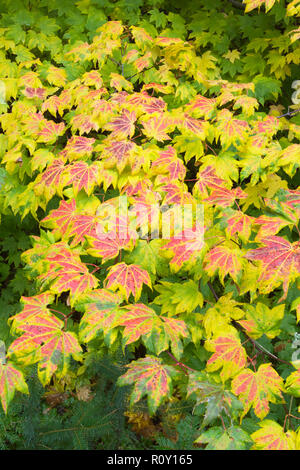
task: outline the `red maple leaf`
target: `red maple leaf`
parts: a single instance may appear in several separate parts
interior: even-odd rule
[[[283,287],[284,295],[278,302],[279,302],[286,297],[289,283],[300,276],[300,243],[299,241],[292,243],[281,237],[275,236],[271,236],[261,239],[260,242],[265,246],[251,250],[247,253],[246,258],[250,260],[260,261],[262,266],[262,271],[259,280],[259,289],[263,292],[268,293],[282,283]]]

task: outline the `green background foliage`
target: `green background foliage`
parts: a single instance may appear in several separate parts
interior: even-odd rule
[[[51,1],[3,0],[0,6],[0,218],[0,396],[3,409],[0,415],[0,448],[5,449],[300,449],[299,418],[300,372],[297,354],[300,315],[299,176],[300,95],[299,1],[216,1],[118,0],[55,0]],[[95,234],[95,224],[118,223],[107,215],[107,203],[117,207],[123,195],[128,196],[128,209],[151,208],[158,200],[172,218],[172,204],[204,205],[204,247],[195,237],[178,243],[179,226],[174,228],[170,240],[151,239],[148,233],[136,240],[120,238],[104,247]]]

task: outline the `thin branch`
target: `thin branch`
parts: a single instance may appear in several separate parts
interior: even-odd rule
[[[290,111],[290,110],[286,113],[282,115],[276,117],[279,118],[277,119],[288,116],[289,117],[300,112],[300,109],[295,109],[297,110]]]

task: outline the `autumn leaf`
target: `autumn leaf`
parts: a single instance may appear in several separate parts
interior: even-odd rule
[[[91,292],[81,295],[77,300],[75,304],[76,309],[84,313],[84,314],[80,321],[79,330],[79,339],[87,343],[97,336],[102,331],[106,334],[108,334],[116,317],[120,313],[119,306],[123,300],[123,296],[118,293],[115,293],[106,289],[96,289]]]
[[[178,360],[182,354],[183,348],[180,338],[188,336],[188,332],[184,321],[165,317],[157,315],[153,309],[143,304],[131,304],[122,308],[126,311],[119,315],[111,326],[124,326],[123,337],[123,345],[127,345],[138,340],[142,337],[144,343],[150,351],[152,351],[159,355],[162,352],[168,349],[170,344],[171,351]]]
[[[64,331],[64,322],[60,320],[51,313],[40,315],[35,315],[34,320],[28,322],[24,321],[16,326],[16,332],[23,332],[21,336],[13,341],[8,350],[8,357],[16,358],[21,363],[27,365],[37,362],[39,363],[38,370],[38,374],[43,386],[50,382],[52,376],[55,372],[58,377],[64,376],[68,369],[71,355],[76,360],[80,360],[82,351],[75,333]]]
[[[29,395],[28,387],[24,379],[23,372],[16,367],[12,362],[9,361],[3,365],[0,361],[0,398],[3,409],[6,414],[7,412],[7,408],[9,404],[13,398],[16,390]]]
[[[177,375],[177,371],[172,366],[164,365],[161,359],[150,355],[132,362],[126,366],[128,370],[126,373],[119,377],[117,383],[119,386],[130,385],[134,385],[130,400],[130,405],[133,406],[133,404],[139,401],[143,396],[147,396],[148,407],[151,415],[153,415],[162,402],[171,395],[173,388],[171,379]]]
[[[250,260],[259,261],[261,265],[261,274],[259,280],[259,289],[261,292],[268,293],[281,284],[283,284],[283,288],[284,294],[280,300],[283,300],[286,296],[290,282],[299,277],[300,267],[300,246],[299,242],[290,243],[290,242],[281,237],[275,236],[270,236],[259,240],[264,245],[262,247],[251,250],[246,254],[246,258]]]
[[[265,420],[259,423],[260,429],[251,434],[251,437],[255,443],[251,450],[295,450],[295,434],[293,431],[289,431],[285,432],[281,425],[272,420]]]
[[[202,372],[191,372],[189,375],[189,380],[187,390],[187,396],[194,396],[196,400],[196,406],[205,403],[206,408],[202,423],[202,427],[209,424],[224,413],[226,415],[230,417],[237,414],[237,413],[241,408],[241,404],[231,392],[225,389],[223,384],[216,383],[209,374]]]
[[[104,281],[105,287],[114,290],[120,290],[120,292],[124,294],[125,298],[128,300],[130,294],[132,293],[136,301],[141,295],[143,283],[147,285],[151,288],[151,281],[148,272],[143,269],[137,265],[132,264],[127,266],[124,262],[118,263],[113,266],[109,268],[109,272]]]
[[[284,315],[285,306],[286,305],[282,304],[271,309],[266,305],[260,302],[258,302],[255,306],[251,305],[245,305],[246,315],[246,319],[237,321],[246,329],[247,333],[251,338],[256,339],[260,338],[264,334],[271,339],[279,335],[281,330],[280,329],[281,320],[283,319]]]
[[[214,351],[213,355],[208,359],[206,368],[208,372],[213,372],[221,368],[220,376],[223,382],[237,374],[240,370],[244,368],[246,364],[246,352],[237,335],[229,334],[226,336],[219,336],[214,339],[206,341],[205,346],[209,351]]]
[[[262,420],[269,412],[269,402],[274,403],[282,403],[284,402],[282,394],[283,388],[283,380],[270,364],[261,364],[256,372],[254,372],[250,369],[245,369],[236,376],[234,378],[232,382],[232,392],[237,395],[244,405],[244,410],[240,418],[242,420],[252,406],[255,414]]]

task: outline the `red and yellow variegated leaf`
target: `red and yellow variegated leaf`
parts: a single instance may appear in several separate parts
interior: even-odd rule
[[[210,250],[205,256],[204,260],[205,264],[204,269],[211,277],[218,271],[219,276],[223,285],[224,282],[224,278],[228,273],[237,283],[242,273],[243,263],[241,250],[237,247],[235,248],[227,246],[223,244],[215,247]]]
[[[38,88],[26,87],[24,91],[23,90],[24,95],[28,98],[37,98],[43,100],[44,100],[47,94],[47,93],[46,89],[42,88]]]
[[[125,90],[129,92],[133,91],[133,84],[124,78],[123,76],[116,73],[111,73],[110,75],[111,77],[110,86],[120,92],[124,89]]]
[[[190,117],[186,112],[183,116],[181,115],[176,121],[176,125],[180,131],[186,134],[188,133],[195,134],[203,138],[203,141],[205,138],[209,127],[209,123],[206,121]]]
[[[237,119],[233,118],[232,113],[227,109],[223,109],[218,113],[217,122],[218,120],[215,130],[217,139],[220,138],[221,144],[227,147],[231,144],[238,140],[242,142],[247,136],[247,132],[250,129],[247,121]]]
[[[120,138],[132,137],[135,131],[136,114],[125,109],[122,114],[122,115],[115,118],[104,126],[104,129],[112,131],[112,136],[117,136]]]
[[[100,74],[98,70],[91,70],[88,72],[84,73],[83,77],[82,78],[83,83],[89,86],[95,86],[96,89],[100,89],[102,87],[103,83],[103,81]]]
[[[148,404],[150,413],[154,414],[157,409],[164,399],[170,396],[172,392],[172,377],[177,375],[177,371],[171,366],[164,365],[159,358],[152,356],[148,356],[132,362],[128,365],[128,371],[119,378],[117,383],[121,386],[134,384],[134,388],[131,397],[131,405],[139,401],[143,396],[147,395]]]
[[[166,113],[155,113],[155,115],[151,115],[144,118],[140,120],[143,127],[143,132],[146,136],[151,139],[155,139],[158,141],[170,140],[170,136],[166,132],[172,132],[174,126],[173,121],[170,117],[168,117]]]
[[[186,105],[186,109],[188,113],[192,114],[196,117],[198,118],[203,116],[206,118],[210,117],[216,106],[216,100],[214,99],[210,99],[200,95],[197,95],[191,102]]]
[[[49,292],[44,292],[46,293],[39,294],[32,297],[21,297],[20,301],[23,305],[23,308],[21,312],[9,318],[9,322],[13,322],[12,325],[14,331],[24,322],[30,323],[35,321],[35,317],[46,316],[50,313],[47,307],[50,304],[54,301],[54,295]]]
[[[106,289],[97,289],[80,297],[76,303],[76,309],[85,312],[80,322],[79,329],[79,337],[81,341],[88,342],[97,336],[102,331],[106,333],[111,330],[114,321],[119,312],[118,308],[124,297],[121,294],[112,292]]]
[[[43,112],[48,111],[54,116],[56,117],[57,113],[61,116],[62,116],[65,110],[71,108],[73,103],[72,96],[69,90],[63,90],[59,96],[55,95],[53,95],[46,99],[43,103],[41,108]]]
[[[289,223],[289,222],[279,217],[274,217],[265,215],[261,215],[255,219],[253,225],[258,226],[259,226],[259,229],[255,239],[257,241],[276,234],[284,227],[290,224]]]
[[[143,283],[151,287],[151,281],[148,272],[141,268],[137,265],[127,265],[124,263],[119,263],[109,268],[109,273],[105,280],[105,287],[114,290],[120,290],[120,292],[124,294],[125,298],[128,300],[130,294],[132,293],[136,301],[140,297],[142,289]]]
[[[56,159],[44,172],[40,174],[35,183],[34,191],[39,195],[44,194],[47,200],[51,199],[52,196],[56,193],[62,197],[62,192],[64,185],[66,177],[65,176],[65,167],[63,159]]]
[[[128,217],[122,216],[118,216],[113,220],[108,220],[108,230],[105,229],[100,222],[97,225],[94,233],[87,237],[89,244],[92,247],[87,249],[87,252],[93,256],[98,257],[102,257],[104,261],[115,258],[121,249],[131,249],[137,237],[136,231],[132,230],[129,225],[129,221]]]
[[[112,141],[109,145],[104,147],[102,152],[101,157],[104,163],[105,167],[110,168],[116,166],[120,173],[123,171],[126,165],[132,165],[132,155],[134,150],[136,146],[133,142],[125,140],[121,140],[119,141]]]
[[[16,390],[26,394],[30,393],[29,392],[28,387],[24,379],[23,372],[18,369],[12,362],[8,362],[5,364],[0,363],[0,399],[4,412],[7,413],[7,407],[13,398]]]
[[[201,197],[208,197],[208,189],[220,189],[227,185],[227,183],[216,175],[216,170],[210,165],[200,170],[197,175],[197,181],[192,192],[196,195],[201,195]]]
[[[64,134],[65,128],[65,124],[63,123],[59,123],[57,124],[53,121],[46,121],[45,124],[40,127],[40,129],[37,133],[38,137],[37,141],[39,142],[46,143],[53,143],[57,140],[58,136],[60,136]]]
[[[252,448],[252,450],[296,450],[295,445],[295,433],[291,431],[284,432],[283,427],[279,424],[272,420],[265,420],[258,424],[261,428],[250,435],[255,444]]]
[[[276,117],[272,116],[266,116],[263,120],[255,122],[253,125],[253,130],[255,133],[268,135],[270,137],[277,133],[277,132],[279,128],[279,121]]]
[[[229,334],[226,336],[220,336],[214,339],[206,341],[205,346],[209,351],[214,351],[214,354],[208,359],[206,368],[208,372],[213,372],[221,368],[220,376],[224,382],[229,378],[237,374],[240,370],[244,368],[246,364],[247,358],[246,352],[240,341],[239,337],[233,334]]]
[[[144,84],[141,91],[143,92],[143,91],[147,90],[152,89],[157,92],[160,93],[168,94],[172,92],[173,90],[172,86],[168,85],[161,84],[155,83],[147,83],[149,84]]]
[[[273,403],[284,402],[282,394],[283,388],[283,380],[271,365],[272,364],[261,364],[256,372],[255,372],[250,369],[246,369],[239,373],[232,381],[232,390],[235,395],[237,395],[244,406],[244,410],[241,416],[241,420],[245,416],[251,407],[253,407],[254,413],[262,420],[269,412],[269,402]]]
[[[66,201],[62,199],[58,208],[59,209],[52,210],[49,215],[42,219],[40,223],[44,226],[54,228],[56,232],[60,232],[63,236],[68,231],[74,220],[78,216],[76,212],[76,203],[75,199],[69,200],[71,201]]]
[[[238,188],[230,189],[222,188],[214,190],[211,194],[210,196],[203,200],[206,202],[210,205],[215,205],[223,207],[227,207],[232,206],[235,202],[236,199],[242,199],[247,197],[247,193],[245,193],[240,187],[236,187]]]
[[[296,397],[300,397],[300,369],[298,369],[290,374],[286,379],[285,382],[285,391],[290,394]]]
[[[280,0],[243,0],[246,5],[245,13],[251,11],[256,8],[259,8],[259,10],[261,6],[264,6],[267,13],[271,8],[272,8],[276,1],[278,2]]]
[[[65,156],[70,160],[79,159],[86,155],[90,156],[93,151],[93,145],[95,141],[95,138],[90,138],[79,136],[73,136],[68,140],[66,147],[63,151]]]
[[[185,184],[177,182],[179,183],[169,183],[159,188],[166,193],[166,194],[161,204],[176,204],[180,205],[189,204],[193,204],[194,200],[193,196],[189,193]]]
[[[99,127],[97,123],[93,120],[91,116],[86,114],[78,114],[80,115],[76,115],[71,119],[70,124],[71,122],[72,131],[76,131],[78,130],[80,135],[84,134],[88,134],[91,130],[95,130],[98,131]]]
[[[72,306],[75,299],[81,294],[91,289],[95,288],[98,284],[98,279],[89,272],[87,266],[81,262],[80,258],[75,256],[71,250],[66,249],[64,252],[60,251],[55,252],[55,246],[52,244],[52,252],[48,253],[44,260],[48,261],[47,271],[39,275],[38,278],[41,282],[42,285],[51,283],[49,290],[54,293],[59,294],[63,292],[70,291],[70,303]]]
[[[59,68],[52,65],[51,65],[48,70],[47,75],[47,81],[51,84],[56,86],[61,87],[65,84],[67,78],[66,72],[64,68]]]
[[[173,272],[177,272],[181,268],[185,262],[190,262],[194,263],[198,257],[202,256],[202,252],[204,245],[204,230],[196,230],[194,226],[192,229],[187,229],[180,234],[183,236],[179,237],[181,235],[177,233],[176,237],[172,237],[168,243],[161,247],[162,252],[163,251],[172,253],[172,258],[170,262],[170,266]]]
[[[284,294],[280,301],[286,297],[289,283],[300,276],[300,243],[298,242],[291,243],[283,238],[276,236],[271,236],[261,239],[260,241],[263,245],[263,247],[251,250],[249,250],[245,257],[250,260],[259,261],[261,264],[261,273],[258,286],[260,291],[266,293],[270,292],[282,283]]]
[[[225,215],[223,220],[226,225],[225,231],[229,238],[236,234],[244,241],[250,240],[249,239],[251,232],[253,221],[256,220],[252,217],[239,210],[228,209],[228,211],[225,210]]]
[[[159,183],[167,182],[171,182],[178,179],[180,180],[184,180],[186,173],[186,169],[181,159],[176,157],[176,151],[173,147],[169,146],[164,151],[160,152],[160,156],[155,160],[153,161],[152,166],[153,173],[161,176]],[[167,178],[161,175],[163,173],[168,173]]]
[[[76,196],[78,192],[83,188],[89,196],[93,191],[95,186],[100,185],[100,169],[97,162],[90,165],[86,162],[82,161],[78,161],[66,167],[66,173],[71,176],[67,183],[73,185],[74,195]]]
[[[73,247],[80,243],[84,242],[86,236],[92,236],[95,230],[96,226],[96,219],[94,216],[86,215],[78,215],[73,218],[72,223],[67,232],[68,238],[74,237],[70,243],[70,246]]]
[[[184,321],[157,315],[155,311],[146,305],[139,303],[122,307],[127,311],[122,313],[111,326],[124,326],[123,337],[123,344],[125,345],[133,343],[142,337],[146,346],[158,355],[170,347],[176,358],[179,359],[182,353],[183,348],[181,342],[181,337],[187,337],[188,333]]]
[[[20,362],[24,364],[31,364],[39,361],[38,375],[43,385],[49,383],[54,372],[60,377],[66,374],[71,356],[76,360],[81,360],[81,355],[82,351],[75,333],[63,331],[64,323],[52,314],[45,315],[35,316],[34,321],[28,322],[24,322],[18,326],[17,330],[24,333],[20,337],[13,341],[8,350],[8,356],[15,357]]]

